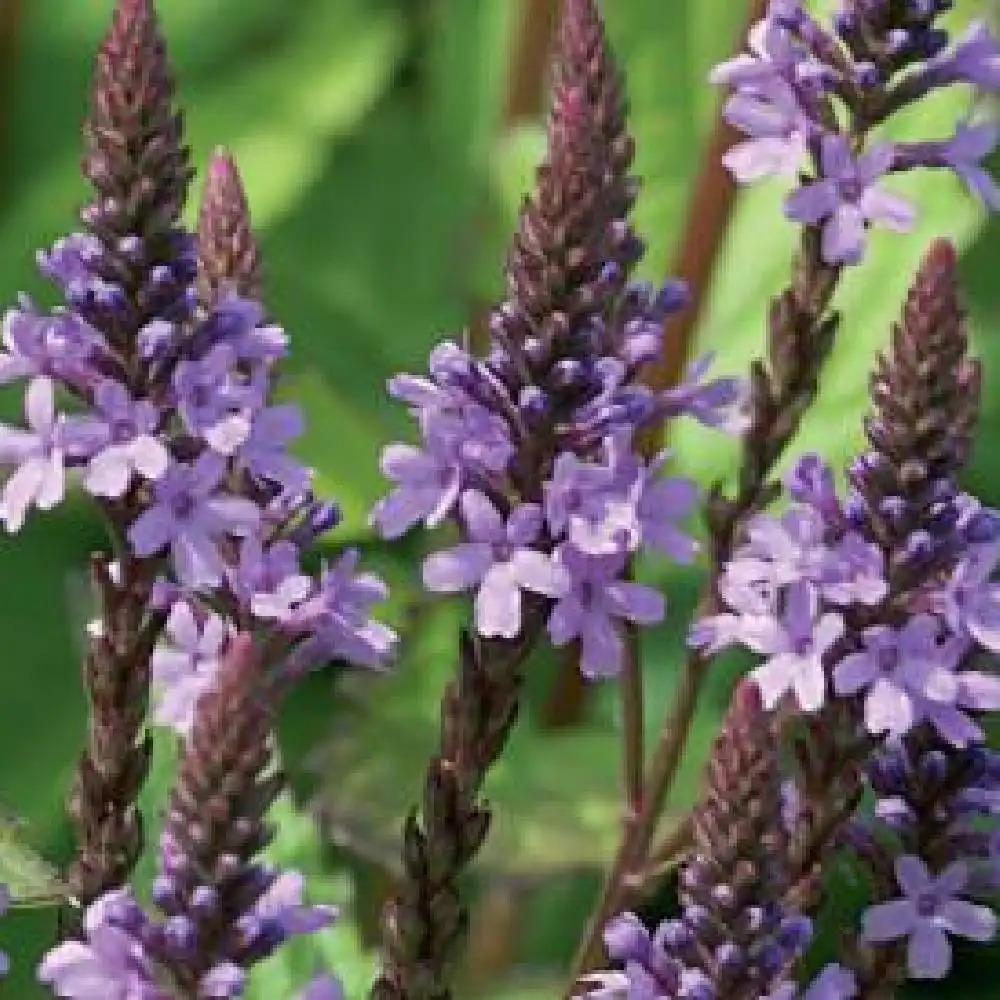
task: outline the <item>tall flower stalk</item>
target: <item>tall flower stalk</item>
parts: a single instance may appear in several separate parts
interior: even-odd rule
[[[48,377],[62,377],[71,389],[85,396],[95,391],[86,367],[92,334],[103,335],[125,391],[138,388],[141,370],[139,333],[151,323],[182,324],[190,315],[189,285],[193,261],[178,221],[192,172],[182,137],[182,120],[173,107],[174,81],[154,12],[148,0],[122,0],[98,55],[91,114],[85,129],[86,147],[83,169],[95,192],[81,216],[90,236],[60,246],[43,260],[43,268],[65,287],[70,311],[49,321],[27,309],[8,315],[7,377],[20,366],[31,370],[36,416],[53,418]],[[90,704],[89,734],[69,804],[78,837],[77,857],[67,874],[72,891],[84,904],[127,880],[143,848],[142,820],[136,803],[150,765],[151,741],[144,728],[149,689],[151,651],[166,618],[162,610],[151,607],[150,596],[158,565],[129,552],[124,533],[143,508],[140,492],[114,489],[99,492],[118,561],[94,558],[94,590],[100,606],[100,628],[91,636],[84,677]],[[59,500],[63,488],[54,450],[46,477],[31,483],[22,466],[20,490],[9,480],[4,494],[5,520],[11,531],[19,525],[31,496],[41,508]],[[153,445],[133,438],[132,463],[152,475],[163,471],[167,457]],[[52,432],[72,425],[51,421]],[[101,469],[91,471],[91,482],[101,478]]]
[[[385,913],[383,967],[372,995],[382,998],[449,997],[451,972],[468,916],[456,882],[487,836],[489,813],[480,796],[482,781],[505,745],[516,717],[523,661],[545,632],[556,646],[578,640],[583,673],[592,678],[617,675],[625,656],[625,623],[652,624],[664,617],[663,596],[626,578],[630,559],[641,546],[688,562],[696,547],[677,526],[696,501],[693,483],[656,476],[667,455],[646,462],[636,453],[636,434],[674,415],[689,414],[712,424],[723,423],[737,392],[730,381],[701,384],[702,364],[680,388],[658,394],[639,384],[638,370],[658,353],[663,319],[683,302],[683,290],[673,283],[658,293],[627,280],[643,249],[627,221],[637,187],[628,172],[633,157],[619,78],[594,0],[568,0],[563,11],[555,56],[547,158],[538,171],[536,192],[525,204],[507,263],[508,296],[491,316],[489,353],[481,360],[446,342],[432,352],[429,378],[397,377],[390,391],[409,405],[420,426],[423,446],[390,445],[382,465],[396,487],[373,511],[373,521],[386,537],[396,537],[420,521],[432,527],[450,517],[459,526],[462,542],[425,560],[424,585],[435,591],[475,590],[474,625],[461,639],[459,672],[441,702],[442,740],[430,766],[420,810],[408,819],[404,836],[404,885]]]
[[[744,435],[736,492],[730,499],[715,489],[707,508],[712,567],[696,616],[709,618],[721,609],[719,589],[722,575],[751,518],[778,494],[772,474],[818,391],[820,371],[832,345],[839,318],[830,308],[843,269],[861,263],[872,227],[906,230],[913,222],[914,208],[881,185],[889,173],[921,168],[949,168],[990,205],[997,205],[996,188],[981,163],[997,140],[991,123],[962,121],[951,138],[917,143],[889,143],[872,135],[891,116],[937,88],[964,82],[996,90],[1000,83],[989,59],[997,50],[984,25],[978,23],[949,50],[949,36],[937,22],[950,3],[848,2],[829,28],[813,18],[797,0],[772,0],[766,17],[751,29],[747,52],[717,67],[712,79],[733,89],[723,111],[728,121],[748,137],[726,154],[726,166],[744,184],[774,175],[800,175],[801,182],[785,201],[785,215],[804,226],[791,284],[771,304],[766,357],[751,366],[749,427]],[[601,929],[622,904],[647,865],[656,828],[682,756],[702,685],[715,654],[708,647],[694,646],[683,665],[672,710],[667,714],[644,782],[639,816],[627,828],[573,965],[577,974],[599,962]]]

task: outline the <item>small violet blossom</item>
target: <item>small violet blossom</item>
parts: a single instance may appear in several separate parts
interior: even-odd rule
[[[460,502],[462,519],[468,541],[429,556],[423,566],[423,582],[430,591],[453,592],[476,588],[475,617],[477,630],[485,637],[515,638],[520,631],[522,621],[521,590],[527,590],[550,597],[562,597],[568,586],[568,576],[564,568],[553,562],[551,556],[530,546],[538,541],[542,530],[542,510],[537,504],[521,504],[515,508],[506,520],[488,498],[478,491],[470,490],[463,494]]]
[[[38,979],[58,996],[67,1000],[170,1000],[171,994],[157,983],[155,969],[132,925],[133,919],[143,920],[141,913],[127,890],[114,890],[103,895],[88,907],[84,919],[85,939],[69,940],[57,945],[46,954],[38,969]]]
[[[788,217],[809,225],[822,224],[822,256],[828,264],[857,264],[861,259],[866,248],[866,224],[877,222],[897,232],[909,231],[915,219],[913,208],[902,199],[878,187],[875,183],[888,172],[893,162],[894,148],[888,144],[875,145],[855,159],[846,137],[839,135],[823,136],[821,147],[821,179],[804,185],[788,197],[785,208]]]
[[[49,378],[39,377],[29,383],[25,396],[25,414],[29,431],[0,425],[0,463],[18,466],[4,484],[0,501],[0,514],[9,532],[17,532],[23,525],[27,511],[32,504],[43,510],[51,509],[62,500],[65,489],[65,463],[68,447],[72,444],[74,424],[55,412],[53,383]]]
[[[221,486],[226,470],[223,460],[210,452],[204,452],[193,464],[174,464],[153,486],[153,502],[128,529],[128,537],[137,556],[150,557],[168,547],[179,582],[193,588],[215,586],[221,581],[225,567],[216,543],[222,536],[247,534],[256,527],[260,516],[258,507],[248,499],[221,493]]]
[[[166,640],[156,644],[151,659],[151,670],[154,693],[153,719],[158,724],[170,727],[185,736],[190,732],[196,704],[201,695],[212,687],[221,660],[234,630],[224,619],[212,613],[198,615],[187,601],[178,601],[172,606],[165,628]]]
[[[969,873],[965,862],[956,861],[934,876],[921,859],[912,855],[903,855],[897,859],[895,867],[897,883],[904,894],[899,898],[869,907],[863,917],[863,938],[872,945],[907,938],[907,963],[909,974],[916,979],[943,979],[950,969],[952,954],[949,933],[978,942],[992,941],[997,931],[997,917],[989,907],[972,903],[959,897],[967,885]]]
[[[650,587],[621,578],[625,556],[587,556],[568,544],[558,550],[557,558],[569,573],[570,587],[554,604],[548,622],[548,632],[553,645],[562,646],[575,639],[580,639],[582,673],[589,678],[613,676],[621,669],[625,650],[625,641],[620,622],[627,621],[641,625],[654,625],[664,618],[666,607],[662,593]]]
[[[84,477],[84,486],[92,495],[114,498],[120,497],[126,492],[134,472],[148,480],[158,479],[165,473],[170,463],[170,453],[156,434],[159,415],[157,408],[147,400],[133,400],[123,386],[111,380],[104,380],[94,391],[94,402],[98,415],[96,422],[103,439],[91,459]]]

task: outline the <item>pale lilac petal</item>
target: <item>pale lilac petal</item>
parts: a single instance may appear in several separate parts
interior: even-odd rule
[[[554,645],[561,646],[573,640],[579,635],[586,613],[578,599],[573,595],[568,595],[560,600],[553,608],[548,620],[547,627],[550,638]]]
[[[926,865],[922,859],[914,855],[903,855],[896,859],[894,868],[897,882],[905,895],[912,898],[928,892],[932,890],[934,881]]]
[[[380,466],[382,472],[386,477],[395,481],[410,480],[433,475],[435,464],[422,450],[412,445],[396,442],[386,446],[381,453]]]
[[[793,687],[800,709],[807,714],[820,710],[824,702],[826,690],[826,677],[821,663],[818,658],[811,658],[801,662],[801,667],[794,679]]]
[[[764,706],[768,710],[773,709],[781,698],[792,686],[801,667],[801,659],[791,654],[777,654],[756,668],[750,675],[759,688]]]
[[[966,887],[969,877],[969,870],[967,864],[963,861],[959,860],[951,863],[941,872],[937,876],[934,881],[937,894],[942,898],[954,896]]]
[[[28,508],[35,499],[46,473],[44,459],[30,459],[16,469],[4,485],[2,496],[3,517],[8,531],[12,533],[17,532],[23,526]]]
[[[624,654],[624,640],[608,616],[590,613],[584,619],[580,635],[581,643],[581,671],[585,677],[594,678],[612,676],[618,673],[621,668]]]
[[[909,730],[915,722],[913,706],[910,698],[905,692],[885,678],[880,677],[873,685],[865,700],[865,718],[868,731],[873,734],[888,733],[894,735],[901,735]]]
[[[127,446],[128,454],[137,472],[149,480],[159,479],[166,471],[170,463],[170,454],[161,441],[149,435],[140,435]]]
[[[966,671],[958,676],[959,692],[959,698],[963,706],[979,711],[994,711],[1000,709],[1000,677],[994,675],[976,671]]]
[[[787,197],[785,204],[785,213],[789,218],[808,224],[816,224],[836,211],[840,201],[835,184],[828,179],[804,185]]]
[[[197,620],[192,607],[185,601],[177,601],[172,605],[166,627],[169,634],[178,646],[184,650],[193,651],[197,649],[200,638],[200,632]]]
[[[865,221],[864,216],[859,206],[849,203],[840,203],[822,228],[822,253],[824,260],[830,263],[857,263],[863,255],[866,243]]]
[[[911,230],[916,220],[916,212],[912,205],[904,199],[886,190],[874,186],[866,188],[860,200],[859,207],[864,216],[870,220],[879,222],[891,231],[900,232],[907,232]]]
[[[896,899],[869,907],[863,914],[862,937],[869,944],[882,944],[909,935],[918,923],[917,912],[911,899]]]
[[[370,522],[385,540],[394,540],[400,537],[415,524],[426,517],[438,501],[441,492],[435,488],[414,489],[406,486],[402,486],[392,491],[375,505],[370,516]]]
[[[543,519],[542,509],[540,505],[532,503],[524,503],[519,505],[513,510],[508,518],[506,528],[506,536],[509,543],[515,546],[525,546],[535,541],[541,530]]]
[[[478,584],[493,563],[492,547],[488,543],[478,542],[474,543],[464,543],[431,555],[426,558],[423,565],[423,583],[427,589],[436,592],[450,593],[468,589]]]
[[[249,417],[243,414],[233,414],[204,430],[203,437],[213,451],[226,456],[232,456],[248,440],[252,427],[252,423]]]
[[[513,553],[510,561],[511,569],[517,582],[521,587],[546,596],[556,598],[565,594],[570,586],[570,576],[565,567],[554,561],[551,556],[531,549],[521,549]]]
[[[209,537],[198,532],[190,531],[174,538],[171,547],[171,556],[180,582],[194,588],[217,586],[221,580],[225,567],[217,549]]]
[[[616,581],[608,585],[606,592],[610,605],[618,616],[626,618],[637,624],[644,625],[652,625],[662,621],[666,613],[666,603],[664,595],[656,589],[630,581]]]
[[[833,673],[834,692],[841,695],[855,693],[871,684],[878,675],[878,667],[873,656],[866,652],[847,654],[835,667]]]
[[[944,901],[939,909],[939,915],[945,928],[952,933],[973,941],[982,942],[992,941],[997,932],[997,916],[989,906],[975,904],[961,899],[950,899]]]
[[[137,556],[144,557],[151,556],[159,551],[171,540],[174,530],[174,522],[161,507],[153,507],[143,513],[128,529],[128,537]]]
[[[460,504],[462,517],[470,537],[476,541],[502,543],[505,539],[504,523],[501,514],[484,494],[476,490],[467,490],[462,494]]]
[[[485,637],[517,638],[521,625],[521,594],[512,568],[508,562],[491,566],[484,577],[475,598],[475,621],[479,633]]]
[[[65,473],[62,461],[62,455],[58,452],[54,452],[46,459],[39,458],[37,461],[41,464],[42,473],[38,488],[35,502],[40,509],[47,510],[51,509],[62,501],[65,491]]]
[[[132,472],[132,465],[124,448],[110,447],[95,455],[91,460],[83,479],[83,484],[87,491],[95,496],[117,498],[122,496],[127,490]]]
[[[25,397],[25,413],[28,424],[36,433],[45,434],[51,431],[54,426],[54,388],[52,380],[46,377],[35,378],[29,385]]]
[[[907,956],[907,967],[912,978],[938,980],[946,977],[951,965],[952,949],[946,933],[941,929],[926,921],[920,921],[914,929],[908,941]]]

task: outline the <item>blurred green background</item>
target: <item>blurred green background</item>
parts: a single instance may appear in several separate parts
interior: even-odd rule
[[[317,468],[320,491],[341,501],[347,516],[330,543],[359,542],[395,587],[389,614],[405,635],[399,666],[392,677],[318,676],[287,707],[281,737],[295,792],[283,803],[275,857],[311,872],[315,897],[343,902],[343,921],[318,941],[297,945],[260,969],[253,997],[289,997],[321,960],[342,972],[351,998],[362,996],[371,973],[379,903],[392,884],[399,827],[435,732],[436,699],[452,664],[458,604],[424,602],[414,585],[420,538],[386,550],[367,534],[365,512],[382,490],[376,463],[381,443],[410,431],[402,413],[384,399],[383,380],[398,369],[420,371],[435,340],[458,334],[500,290],[505,242],[543,146],[541,92],[530,67],[551,7],[547,0],[159,0],[197,164],[219,143],[232,147],[241,163],[264,253],[268,305],[291,333],[294,349],[284,391],[304,404],[311,424],[301,452]],[[509,754],[488,786],[499,813],[491,844],[468,889],[478,900],[463,987],[468,996],[552,997],[617,834],[619,757],[616,705],[610,689],[574,693],[557,661],[541,656],[531,665],[528,704]],[[102,536],[92,511],[75,497],[53,515],[32,517],[20,537],[0,543],[0,617],[4,679],[0,701],[0,802],[28,821],[28,838],[54,858],[66,857],[69,840],[60,811],[85,724],[77,639],[83,618],[79,570]],[[52,301],[33,269],[34,251],[70,229],[85,191],[76,173],[92,55],[110,16],[111,0],[0,0],[0,37],[6,41],[0,102],[0,299],[9,303],[20,289]],[[846,317],[819,404],[806,422],[801,443],[840,461],[857,447],[872,352],[884,343],[917,259],[932,234],[951,235],[959,244],[976,342],[987,363],[983,431],[968,485],[1000,503],[1000,373],[1000,226],[988,223],[950,175],[924,175],[899,183],[921,207],[921,224],[911,236],[876,235],[868,264],[847,276],[838,298]],[[709,66],[730,52],[744,11],[735,0],[619,0],[605,4],[610,33],[628,76],[643,187],[636,220],[649,245],[643,276],[664,278],[683,225],[684,207],[719,96],[704,83]],[[767,299],[784,281],[796,233],[779,214],[780,184],[742,194],[697,334],[699,348],[719,351],[718,370],[741,372],[762,342]],[[669,698],[684,622],[699,580],[655,564],[642,571],[671,594],[671,622],[646,640],[650,734]],[[0,985],[0,997],[34,998],[30,967],[55,929],[52,910],[22,911],[0,922],[0,945],[15,954],[15,972]],[[672,437],[679,465],[706,483],[728,474],[734,446],[704,431],[684,426]],[[738,664],[724,662],[710,681],[675,807],[695,796],[700,762]],[[1000,954],[980,948],[961,955],[957,975],[935,996],[1000,998]],[[902,133],[945,136],[972,98],[960,93],[934,100],[899,124]],[[171,744],[163,739],[147,798],[153,823],[170,774]],[[317,838],[305,807],[322,802],[327,839]],[[955,17],[993,15],[985,0],[964,0]],[[840,881],[839,910],[853,906],[848,882]],[[17,414],[18,396],[0,398],[5,417]]]

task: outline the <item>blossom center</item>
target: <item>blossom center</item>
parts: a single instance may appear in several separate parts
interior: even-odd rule
[[[922,893],[917,897],[916,904],[916,910],[918,915],[923,918],[930,918],[936,913],[937,907],[937,900],[935,895],[931,893]]]

